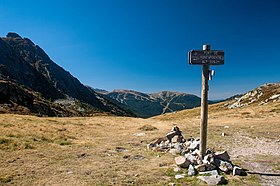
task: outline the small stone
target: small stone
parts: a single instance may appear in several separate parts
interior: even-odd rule
[[[147,149],[150,150],[156,147],[157,145],[153,143],[149,143],[151,144],[147,144]]]
[[[175,174],[175,179],[180,179],[185,178],[186,174],[177,174],[176,176]]]
[[[209,171],[199,172],[200,175],[211,175],[211,176],[215,175],[219,175],[217,170],[211,170],[213,171]]]
[[[233,167],[231,163],[229,162],[218,159],[215,159],[215,165],[222,171],[227,173],[228,172],[233,170]]]
[[[213,163],[214,165],[214,159],[213,154],[209,154],[205,156],[203,160],[204,161],[209,163]]]
[[[200,143],[199,141],[193,141],[189,147],[187,148],[193,151],[194,150],[199,149]]]
[[[194,168],[192,164],[190,164],[188,170],[188,175],[190,176],[194,176],[196,173]]]
[[[169,183],[169,186],[176,186],[176,184],[174,183]]]
[[[180,143],[175,143],[174,146],[174,148],[178,150],[181,155],[181,153],[184,149],[184,146]]]
[[[206,165],[202,164],[195,166],[195,169],[199,172],[204,172],[206,169]]]
[[[174,156],[176,156],[181,152],[176,149],[170,149],[169,152],[170,153]]]
[[[206,170],[209,171],[215,170],[217,167],[213,164],[211,163],[206,165]]]
[[[175,135],[171,140],[172,143],[183,143],[181,142],[185,141],[183,137],[184,136],[179,135]]]
[[[223,131],[221,134],[224,138],[225,134]]]
[[[186,141],[184,144],[184,145],[187,149],[191,144],[193,142],[189,141]]]
[[[171,130],[171,132],[181,132],[178,126],[174,125]]]
[[[172,170],[175,172],[178,172],[182,169],[180,167],[176,167]]]
[[[197,162],[197,160],[195,156],[191,154],[185,154],[185,158],[193,164],[196,164]]]
[[[175,131],[171,131],[173,132],[168,132],[170,133],[166,134],[166,138],[171,142],[172,138],[177,135],[181,135],[182,134]]]
[[[224,151],[222,152],[216,152],[214,156],[214,157],[225,161],[229,161],[230,159],[230,157],[228,153],[226,152],[228,151]]]
[[[188,168],[190,164],[190,160],[189,162],[184,156],[178,156],[180,157],[175,157],[175,161],[176,165],[177,165],[182,168]]]
[[[237,175],[242,176],[247,176],[247,175],[246,171],[241,168],[237,166],[234,166],[233,171],[233,176]]]
[[[196,150],[191,153],[191,154],[195,156],[199,156],[199,152],[200,153],[198,149],[196,149]]]
[[[222,176],[218,175],[214,175],[212,176],[198,176],[197,178],[205,182],[209,185],[214,185],[225,184],[226,182],[225,178]]]

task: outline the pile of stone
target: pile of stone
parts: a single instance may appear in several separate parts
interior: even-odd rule
[[[202,159],[199,152],[200,144],[200,140],[192,138],[185,139],[185,138],[180,130],[177,126],[174,126],[171,131],[165,137],[159,138],[147,145],[147,148],[151,150],[169,152],[175,156],[175,161],[176,167],[174,168],[174,172],[177,173],[182,169],[188,169],[188,176],[201,175],[197,177],[197,178],[202,180],[211,185],[224,184],[227,182],[223,176],[219,175],[219,172],[223,172],[227,174],[231,173],[234,175],[238,175],[243,176],[247,175],[244,169],[234,165],[230,160],[230,157],[227,151],[219,152],[214,152],[213,150],[207,149],[206,154]],[[184,178],[187,174],[175,174],[176,179]]]

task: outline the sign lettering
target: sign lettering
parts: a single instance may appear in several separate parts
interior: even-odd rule
[[[212,50],[208,51],[204,50],[191,50],[189,53],[189,64],[198,65],[208,64],[211,65],[223,65],[224,63],[224,51],[218,50]]]

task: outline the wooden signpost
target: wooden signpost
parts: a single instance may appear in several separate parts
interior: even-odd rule
[[[214,74],[214,71],[210,71],[210,65],[223,65],[224,63],[224,51],[218,50],[210,50],[211,45],[203,45],[203,50],[191,50],[188,54],[188,58],[189,64],[194,65],[202,65],[202,81],[201,102],[201,113],[200,134],[200,155],[202,159],[205,155],[206,151],[207,135],[208,111],[208,80],[211,79]]]

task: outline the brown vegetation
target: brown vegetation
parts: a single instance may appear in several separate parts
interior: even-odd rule
[[[171,182],[188,185],[202,185],[205,184],[193,177],[175,181],[173,171],[174,157],[169,153],[150,151],[145,148],[147,144],[157,138],[165,135],[175,123],[182,131],[185,136],[199,137],[200,109],[195,109],[182,111],[175,114],[168,114],[148,119],[142,119],[123,117],[105,116],[62,118],[40,117],[5,114],[0,115],[0,185],[102,185],[167,185]],[[217,150],[227,150],[232,158],[233,162],[239,164],[244,168],[254,171],[270,172],[279,173],[280,162],[279,139],[280,128],[279,123],[280,116],[278,111],[280,107],[279,103],[273,103],[268,105],[244,107],[235,109],[225,109],[222,103],[210,106],[208,133],[208,147]],[[250,175],[246,177],[236,177],[225,175],[229,181],[229,185],[254,185],[269,182],[262,177],[255,175]],[[278,183],[279,177],[272,177],[273,183]],[[151,130],[154,126],[156,130]],[[261,170],[257,167],[261,165]]]

